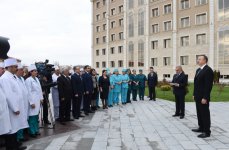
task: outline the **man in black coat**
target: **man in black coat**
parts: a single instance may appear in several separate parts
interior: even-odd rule
[[[148,84],[149,94],[150,100],[152,100],[156,101],[156,96],[155,87],[157,86],[158,82],[158,77],[156,72],[154,72],[154,68],[152,67],[150,67],[150,73],[148,75]]]
[[[213,71],[207,64],[208,60],[208,57],[204,55],[200,55],[198,59],[198,64],[200,67],[201,68],[197,69],[196,74],[194,80],[194,86],[193,99],[194,99],[196,103],[197,115],[199,128],[198,129],[194,129],[191,131],[196,132],[200,132],[203,134],[201,134],[197,137],[202,138],[210,137],[211,132],[210,128],[211,124],[210,113],[209,107],[211,90],[212,90],[214,76]]]
[[[176,69],[176,73],[173,77],[173,79],[171,84],[173,87],[173,92],[175,96],[176,104],[176,111],[174,116],[173,114],[173,117],[180,116],[180,119],[183,119],[185,115],[185,98],[186,92],[187,80],[187,76],[185,75],[181,66],[177,66]]]
[[[83,107],[85,115],[88,115],[88,113],[93,113],[93,111],[91,111],[90,107],[93,91],[93,84],[92,77],[90,73],[90,68],[91,70],[90,66],[86,65],[84,68],[85,73],[82,75],[84,87],[84,91],[85,95],[84,96],[84,100],[83,105],[84,103],[84,109]]]
[[[85,117],[81,115],[80,112],[81,103],[83,94],[84,94],[84,89],[83,80],[80,73],[80,67],[75,67],[77,66],[73,67],[73,69],[75,73],[71,76],[71,80],[73,91],[73,103],[72,101],[73,107],[73,116],[75,119],[79,119],[79,117]]]
[[[62,75],[57,79],[58,87],[59,97],[60,101],[59,116],[61,124],[65,125],[64,121],[73,121],[70,116],[71,106],[71,102],[73,93],[72,89],[71,80],[69,76],[69,70],[68,68],[64,68],[62,72]]]

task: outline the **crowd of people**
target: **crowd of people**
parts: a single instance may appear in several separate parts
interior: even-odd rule
[[[56,65],[52,77],[53,85],[51,89],[53,104],[54,115],[55,121],[59,122],[62,125],[66,125],[68,121],[72,121],[89,115],[89,113],[94,113],[99,107],[99,100],[101,99],[103,109],[107,109],[116,105],[131,103],[131,100],[137,101],[137,95],[139,95],[139,100],[144,100],[145,91],[146,85],[149,89],[149,100],[156,101],[156,95],[155,88],[158,83],[158,77],[152,66],[148,75],[144,75],[140,68],[138,75],[136,70],[124,69],[120,72],[117,68],[112,71],[108,68],[103,70],[100,77],[96,71],[96,70],[87,65],[83,69],[77,66],[73,67],[74,72],[70,73],[69,67],[60,68]],[[24,135],[25,128],[33,139],[40,135],[39,128],[39,114],[41,109],[46,110],[42,117],[45,124],[50,124],[47,113],[48,93],[44,87],[42,82],[48,79],[44,75],[38,79],[38,71],[35,64],[30,65],[27,69],[29,74],[25,74],[24,69],[25,69],[15,58],[9,58],[4,60],[4,63],[0,63],[0,104],[0,120],[1,124],[0,129],[0,135],[4,135],[6,150],[12,150],[25,149],[27,148],[20,143],[25,140]],[[194,93],[193,93],[196,103],[199,128],[192,131],[195,132],[204,132],[199,137],[205,138],[210,136],[210,117],[209,106],[210,96],[213,80],[213,73],[210,67],[206,66],[207,60],[207,56],[199,56],[199,63],[201,68],[197,70],[195,80]],[[184,118],[185,100],[185,87],[187,84],[187,79],[183,71],[181,66],[176,66],[176,73],[171,84],[176,101],[176,111],[173,117],[180,116],[180,120]]]

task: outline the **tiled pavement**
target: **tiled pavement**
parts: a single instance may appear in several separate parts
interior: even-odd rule
[[[152,150],[169,149],[174,150],[191,149],[189,150],[201,149],[205,150],[220,149],[229,150],[229,103],[211,103],[212,129],[212,137],[205,139],[196,138],[198,134],[192,132],[191,129],[197,127],[197,121],[194,103],[186,103],[186,114],[185,119],[181,120],[177,118],[170,117],[174,114],[174,103],[169,101],[159,100],[155,102],[146,100],[147,101],[140,101],[125,105],[126,106],[119,105],[107,110],[98,110],[95,114],[80,120],[74,121],[74,124],[80,125],[80,129],[71,132],[44,138],[26,143],[28,145],[28,149],[35,150],[39,150],[43,149],[50,150]]]

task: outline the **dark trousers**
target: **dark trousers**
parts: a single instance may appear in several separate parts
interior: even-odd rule
[[[201,104],[201,100],[200,100],[196,102],[196,105],[197,115],[199,128],[204,132],[208,134],[212,133],[211,132],[210,128],[211,124],[210,114],[209,105],[209,101],[208,104]]]
[[[44,122],[48,122],[48,108],[47,99],[44,99],[43,104],[42,102],[43,110],[43,118]]]
[[[177,115],[184,116],[185,114],[185,95],[181,94],[177,95],[179,94],[175,94],[176,109],[175,115],[176,114]]]
[[[155,86],[151,87],[151,86],[148,87],[149,90],[149,94],[150,100],[155,100],[156,98]]]
[[[146,87],[139,87],[139,96],[140,100],[144,100],[145,88]]]
[[[78,97],[75,97],[72,102],[73,112],[72,112],[74,117],[76,117],[80,116],[80,110],[82,98],[82,95],[78,95]]]
[[[86,112],[86,113],[90,111],[90,107],[92,95],[90,92],[89,94],[85,94],[84,96],[84,100],[83,105],[84,103],[83,109],[84,107],[84,112]]]
[[[130,103],[131,102],[130,98],[131,94],[131,88],[128,88],[127,97],[127,103]]]
[[[18,142],[17,141],[17,134],[15,133],[16,134],[12,134],[4,135],[5,137],[6,150],[17,150],[19,146]]]
[[[137,101],[137,89],[132,89],[132,94],[134,102],[136,99]]]
[[[67,100],[67,98],[63,101],[60,100],[59,113],[59,117],[61,122],[66,121],[64,120],[69,120],[70,118],[71,104],[71,100],[69,97]]]

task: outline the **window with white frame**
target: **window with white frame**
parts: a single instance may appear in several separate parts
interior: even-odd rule
[[[196,0],[196,5],[202,5],[207,4],[207,0]]]
[[[119,6],[119,13],[122,13],[123,11],[123,5]]]
[[[99,56],[99,50],[96,50],[96,56]]]
[[[103,4],[105,7],[106,4],[106,0],[103,0]]]
[[[103,36],[103,43],[106,43],[106,36]]]
[[[164,66],[170,66],[171,64],[171,58],[169,57],[165,57],[164,56],[163,61]]]
[[[98,15],[100,14],[96,15],[96,21],[99,21],[100,19],[100,15]]]
[[[187,56],[180,56],[180,64],[183,65],[188,65],[189,63],[189,57]]]
[[[189,36],[184,36],[180,38],[181,43],[181,47],[185,47],[189,46]]]
[[[100,6],[100,2],[97,2],[96,4],[96,8],[99,8]]]
[[[152,41],[151,43],[151,47],[154,51],[154,49],[158,49],[158,40],[154,40],[156,41]]]
[[[115,21],[112,21],[111,24],[111,28],[114,28],[115,26]]]
[[[138,5],[140,6],[145,4],[145,0],[138,0]]]
[[[154,24],[153,26],[152,24],[152,33],[158,33],[159,31],[159,25],[158,24]]]
[[[110,50],[110,54],[114,54],[115,52],[115,47],[111,47]]]
[[[128,8],[131,9],[134,7],[134,0],[128,0]]]
[[[134,35],[134,18],[132,12],[129,16],[128,23],[128,35],[129,37],[133,37]]]
[[[106,55],[106,49],[102,49],[102,55]]]
[[[124,25],[123,21],[123,17],[122,19],[119,19],[119,26],[123,27],[122,26]]]
[[[118,46],[118,53],[122,53],[123,51],[123,46]]]
[[[120,32],[119,35],[119,39],[122,40],[124,39],[123,34],[123,32]]]
[[[181,28],[189,27],[190,25],[190,17],[183,17],[185,18],[181,18]]]
[[[102,68],[106,68],[106,62],[104,60],[102,63]]]
[[[96,28],[96,32],[100,32],[100,26],[97,26]]]
[[[206,34],[204,33],[202,34],[197,34],[196,37],[196,44],[198,45],[202,45],[206,44]]]
[[[138,35],[144,35],[145,25],[145,12],[144,11],[140,11],[138,15]]]
[[[111,37],[111,41],[115,41],[115,34],[112,34]]]
[[[172,30],[172,21],[168,21],[164,22],[164,31],[168,31]]]
[[[228,20],[229,18],[229,0],[218,0],[218,8],[219,6],[218,11],[219,9],[218,15],[219,21]]]
[[[158,59],[156,58],[151,58],[151,66],[158,66]]]
[[[129,42],[128,47],[128,66],[130,67],[134,67],[134,43],[133,42]]]
[[[229,31],[228,27],[226,28],[225,28],[219,31],[219,41],[218,45],[219,49],[219,58],[218,58],[220,66],[221,65],[229,65]]]
[[[118,63],[118,67],[123,67],[123,60],[119,60]]]
[[[171,39],[164,39],[164,48],[171,48]]]
[[[196,23],[197,25],[206,24],[207,22],[207,17],[206,13],[204,13],[196,15]]]
[[[168,14],[172,12],[172,5],[170,4],[166,4],[168,5],[164,5],[164,14]]]
[[[138,65],[139,67],[143,67],[144,65],[144,44],[145,46],[144,41],[140,40],[138,43]]]
[[[103,17],[105,20],[106,16],[106,12],[103,12]]]
[[[96,62],[96,68],[99,68],[99,62]]]
[[[111,15],[115,15],[115,8],[114,8],[112,9],[111,10]]]
[[[152,8],[152,17],[156,17],[159,16],[159,9],[158,8],[154,8],[153,10]]]
[[[105,32],[106,28],[106,24],[103,24],[103,29]]]
[[[96,44],[99,44],[99,38],[96,38]]]
[[[181,7],[181,9],[186,9],[190,7],[189,4],[189,0],[182,0],[180,1]]]

